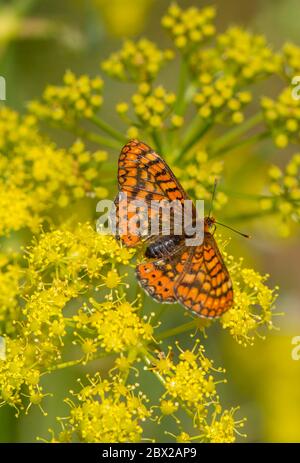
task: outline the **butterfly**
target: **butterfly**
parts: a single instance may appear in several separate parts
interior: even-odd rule
[[[146,214],[140,218],[136,230],[125,230],[117,226],[117,237],[126,246],[131,247],[146,243],[146,249],[144,254],[147,260],[137,265],[136,270],[136,277],[142,288],[155,300],[162,303],[179,303],[194,314],[201,317],[212,318],[218,318],[233,306],[233,290],[230,276],[211,230],[215,225],[215,219],[210,216],[204,218],[204,237],[201,244],[194,246],[190,246],[186,244],[185,236],[176,235],[171,227],[169,235],[151,235],[150,221],[153,216],[158,216],[161,225],[160,211],[155,208],[147,208],[155,201],[175,201],[182,205],[188,196],[165,161],[153,150],[146,144],[137,140],[132,140],[121,149],[118,164],[118,177],[119,193],[115,200],[117,225],[122,221],[126,223],[131,220],[136,212],[129,212],[128,204],[141,200],[146,206]]]

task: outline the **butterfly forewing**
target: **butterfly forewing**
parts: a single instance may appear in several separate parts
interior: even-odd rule
[[[174,229],[174,221],[176,217],[176,210],[183,216],[180,206],[188,197],[170,169],[163,159],[146,144],[133,140],[126,145],[122,150],[119,158],[118,169],[118,173],[119,193],[115,199],[118,236],[126,246],[136,246],[142,241],[151,237],[151,224],[156,219],[161,234],[164,230],[162,220],[163,201],[174,201],[175,207],[175,211],[171,217],[170,232]],[[132,204],[138,205],[139,201],[148,206],[148,213],[146,219],[144,219],[144,214],[141,215],[143,223],[138,223],[136,228],[131,225],[130,230],[120,227],[120,222],[128,224],[130,220],[136,213],[133,208],[128,210]]]

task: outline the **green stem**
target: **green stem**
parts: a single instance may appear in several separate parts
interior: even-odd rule
[[[177,97],[174,108],[174,112],[178,115],[182,116],[185,110],[185,99],[187,83],[188,74],[188,70],[187,65],[184,59],[182,59],[180,66],[179,82],[178,87]]]
[[[247,120],[243,123],[232,129],[226,133],[222,136],[218,137],[218,139],[210,145],[208,146],[208,150],[212,153],[217,152],[229,143],[231,142],[258,124],[263,120],[263,113],[257,113],[252,117]]]
[[[142,354],[143,359],[147,367],[152,367],[155,361],[156,360],[154,356],[149,353],[146,348],[143,348],[141,352]],[[163,377],[159,372],[154,369],[152,371],[163,386],[165,386],[165,381]]]
[[[90,119],[96,126],[109,135],[114,139],[120,141],[121,143],[125,143],[128,141],[126,137],[123,134],[112,127],[100,118],[96,116],[92,116]]]
[[[152,138],[156,146],[157,151],[161,154],[162,152],[163,154],[163,145],[162,140],[160,134],[156,131],[158,130],[152,130],[151,133]]]
[[[272,199],[273,201],[273,197],[269,195],[264,195],[252,194],[240,192],[233,191],[229,189],[225,188],[221,186],[219,187],[218,185],[218,190],[223,192],[229,196],[239,199],[243,199],[248,200],[258,201],[262,199]]]
[[[181,159],[198,141],[202,138],[211,127],[214,122],[210,119],[204,122],[202,120],[199,116],[196,116],[195,119],[191,125],[190,129],[186,135],[184,139],[180,150],[173,157],[174,160],[177,161]]]
[[[224,221],[228,222],[228,223],[244,221],[249,221],[254,220],[258,218],[263,217],[270,215],[272,215],[276,213],[276,209],[272,209],[265,211],[260,211],[262,210],[237,215],[230,217],[225,217]]]
[[[102,147],[106,147],[115,149],[119,151],[120,151],[120,145],[117,141],[108,139],[105,137],[101,137],[103,136],[90,132],[89,132],[84,129],[80,128],[65,128],[69,131],[75,135],[86,139]]]
[[[64,362],[60,364],[49,366],[51,367],[48,367],[47,371],[53,371],[60,370],[66,368],[72,367],[81,364],[83,360],[82,358],[76,360]]]
[[[192,321],[168,330],[164,331],[158,335],[156,337],[157,341],[162,340],[191,330],[195,328],[200,327],[203,323],[203,327],[206,325],[207,321],[205,320],[202,321],[201,319],[196,319]]]
[[[253,137],[247,138],[243,140],[233,144],[226,146],[223,147],[217,151],[213,151],[213,152],[209,149],[208,148],[208,152],[210,159],[211,159],[215,158],[242,147],[255,144],[267,138],[269,134],[267,131],[254,135]]]
[[[76,366],[83,363],[84,361],[84,357],[80,357],[82,358],[76,360],[68,361],[48,367],[47,371],[49,372],[71,367]],[[104,352],[102,352],[96,357],[90,359],[89,363],[95,361],[102,359],[105,357],[108,357],[115,354]]]

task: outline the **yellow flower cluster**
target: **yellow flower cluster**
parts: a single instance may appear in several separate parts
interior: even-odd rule
[[[27,156],[32,147],[37,145],[41,146],[42,142],[41,136],[38,133],[35,117],[28,115],[22,117],[16,112],[2,105],[0,108],[0,209],[0,235],[6,234],[11,230],[18,230],[23,227],[28,227],[36,231],[40,222],[40,217],[36,214],[39,209],[37,198],[30,195],[28,191],[31,188],[25,185],[30,169],[27,169]]]
[[[78,329],[85,328],[90,329],[90,332],[94,331],[96,337],[99,341],[101,348],[108,352],[121,352],[132,348],[139,349],[142,345],[142,343],[151,341],[153,334],[153,327],[145,320],[141,319],[137,313],[139,307],[135,307],[127,301],[122,299],[114,301],[97,302],[91,298],[90,302],[91,306],[85,304],[74,318]]]
[[[18,301],[20,281],[23,273],[21,267],[17,262],[17,256],[7,255],[1,252],[0,257],[0,337],[3,333],[12,334],[15,330],[15,322],[19,319]]]
[[[121,80],[131,82],[147,82],[151,81],[155,78],[162,67],[165,63],[173,58],[173,52],[170,50],[161,51],[156,45],[156,44],[146,39],[141,39],[136,43],[130,40],[125,41],[121,50],[112,54],[110,57],[101,64],[102,69],[110,76]]]
[[[275,304],[278,294],[278,287],[270,288],[266,283],[270,275],[262,275],[252,269],[244,267],[242,257],[238,261],[232,256],[223,251],[224,258],[233,282],[234,292],[234,306],[223,315],[220,320],[223,327],[229,330],[230,334],[242,345],[253,344],[255,335],[259,335],[259,329],[265,327],[269,329],[274,328],[272,319],[274,315]],[[221,243],[221,248],[225,245]]]
[[[88,383],[86,386],[82,385],[82,389],[78,393],[73,392],[73,397],[64,400],[70,407],[70,415],[59,420],[62,426],[62,430],[54,441],[63,442],[68,442],[77,441],[91,443],[116,443],[139,442],[141,441],[143,431],[142,424],[151,415],[151,411],[146,407],[147,399],[144,394],[135,391],[137,386],[126,386],[122,378],[114,377],[112,381],[102,380],[99,374],[96,374],[92,377],[88,377]]]
[[[199,78],[200,83],[209,83],[215,78],[217,74],[231,75],[238,79],[238,88],[257,80],[280,71],[281,61],[280,55],[273,53],[268,45],[264,36],[252,34],[239,27],[231,27],[221,34],[216,37],[216,46],[199,50],[191,54],[189,62],[193,73]]]
[[[284,44],[282,51],[282,60],[283,74],[288,78],[289,82],[294,76],[298,76],[300,73],[300,47],[290,42]]]
[[[217,380],[213,377],[215,373],[224,373],[223,368],[215,368],[212,361],[205,356],[204,347],[197,342],[192,350],[180,350],[178,361],[171,359],[171,350],[166,357],[153,362],[153,370],[163,377],[163,383],[166,391],[161,402],[160,409],[164,416],[171,415],[176,418],[176,414],[179,404],[188,408],[194,417],[194,425],[198,430],[200,434],[192,438],[202,441],[214,442],[218,441],[227,442],[234,442],[236,429],[243,426],[244,419],[236,423],[233,417],[233,411],[224,410],[222,414],[222,408],[216,388],[216,384],[227,380]],[[182,436],[177,436],[177,440],[182,440]]]
[[[45,213],[55,206],[63,207],[87,195],[103,198],[108,194],[106,188],[102,186],[99,174],[102,164],[107,158],[107,153],[102,150],[92,152],[88,151],[81,140],[76,140],[69,149],[58,148],[55,144],[39,134],[35,117],[28,115],[22,117],[12,110],[5,107],[0,107],[0,165],[1,169],[0,180],[0,235],[6,234],[11,230],[17,230],[27,227],[33,231],[37,231]]]
[[[103,81],[100,77],[90,78],[87,74],[77,77],[71,71],[67,71],[64,76],[64,85],[60,86],[48,86],[44,92],[41,101],[32,101],[29,105],[29,110],[40,119],[45,119],[62,125],[66,127],[73,127],[78,119],[87,118],[92,118],[101,106],[103,101],[102,94]]]
[[[21,229],[27,227],[34,232],[37,232],[42,219],[37,213],[39,209],[39,205],[37,202],[37,198],[31,196],[19,187],[12,184],[7,184],[0,180],[0,236],[6,235],[11,231],[16,231]]]
[[[1,168],[4,169],[10,168],[9,163],[3,164],[5,162],[4,155],[5,154],[13,159],[9,160],[13,162],[16,152],[24,145],[26,146],[41,140],[41,136],[39,135],[35,117],[31,115],[20,116],[17,112],[5,106],[1,105],[0,108],[0,153],[2,154],[1,161]],[[17,166],[12,165],[14,170]]]
[[[38,241],[26,249],[26,265],[22,269],[12,264],[3,256],[3,265],[2,284],[14,273],[6,290],[6,297],[9,290],[8,302],[1,307],[0,320],[7,319],[5,323],[1,323],[2,329],[1,333],[4,337],[6,342],[5,360],[0,360],[1,401],[15,407],[18,411],[26,408],[26,401],[25,397],[29,398],[27,405],[35,404],[40,406],[44,395],[39,384],[40,377],[46,372],[56,368],[63,356],[64,338],[67,334],[67,328],[72,331],[75,340],[83,340],[81,345],[84,358],[89,358],[101,348],[95,341],[91,346],[84,327],[80,330],[78,319],[83,323],[82,316],[67,317],[65,311],[69,302],[80,298],[100,281],[103,274],[109,275],[113,270],[116,263],[128,265],[134,251],[121,248],[112,236],[98,234],[88,223],[80,225],[72,232],[66,229],[43,233]],[[131,305],[124,300],[120,301],[118,297],[115,301],[111,300],[104,302],[101,316],[115,314],[110,324],[113,331],[119,314],[119,336],[125,347],[139,342],[140,336],[150,340],[153,331],[150,325],[139,319]],[[94,327],[94,339],[103,337],[102,346],[110,342],[107,332],[103,332],[101,326],[96,324],[96,313],[92,325]],[[108,280],[104,278],[105,286],[101,284],[103,301],[110,287]],[[114,305],[115,311],[109,311],[105,304]],[[23,300],[21,304],[18,300],[17,295]],[[122,331],[127,322],[127,330]]]
[[[212,195],[213,186],[216,179],[219,180],[223,171],[223,161],[216,160],[209,161],[207,152],[204,150],[198,150],[193,157],[193,161],[187,164],[184,169],[178,167],[174,168],[174,172],[180,179],[182,185],[192,198],[201,199],[205,200],[209,205]],[[225,193],[221,191],[217,191],[214,201],[214,209],[218,210],[227,203],[228,199]]]
[[[299,143],[300,139],[299,135],[300,119],[300,100],[293,98],[292,90],[289,86],[281,92],[276,101],[268,97],[262,97],[261,104],[265,120],[276,145],[279,148],[285,148],[290,142],[295,143]]]
[[[211,423],[206,425],[204,429],[204,434],[207,441],[213,443],[234,443],[236,439],[236,434],[241,435],[238,429],[244,426],[245,419],[235,421],[234,414],[237,409],[232,409],[230,410],[225,410],[221,415],[214,414],[213,418]]]
[[[245,120],[243,109],[252,101],[252,95],[248,88],[250,84],[275,73],[279,73],[281,65],[281,59],[278,54],[274,54],[268,46],[264,37],[259,35],[254,35],[238,27],[231,27],[223,34],[216,36],[216,46],[198,50],[190,54],[188,61],[191,72],[199,82],[200,91],[194,96],[194,100],[199,109],[199,116],[204,119],[216,119],[216,122],[223,122],[235,124],[240,124]]]
[[[271,166],[269,170],[269,182],[270,180],[269,190],[272,195],[270,198],[263,198],[261,201],[261,206],[262,210],[272,210],[278,213],[280,222],[278,228],[279,233],[282,237],[290,235],[291,223],[300,221],[300,152],[294,155],[286,166],[284,170],[276,165]]]
[[[68,283],[68,280],[63,281],[58,279],[54,279],[51,284],[46,286],[41,280],[37,287],[31,295],[25,295],[26,304],[22,311],[23,314],[26,318],[26,323],[22,324],[23,332],[27,337],[34,336],[36,340],[38,337],[49,336],[53,345],[57,341],[62,343],[62,339],[66,334],[63,310],[68,302],[72,299],[77,297],[80,291],[84,289],[84,284],[75,280],[74,283]]]
[[[200,10],[196,7],[192,7],[185,9],[180,8],[175,2],[169,8],[166,14],[162,19],[162,24],[169,32],[176,47],[182,50],[186,51],[203,42],[215,34],[215,27],[213,23],[215,15],[215,9],[212,7],[207,7]]]
[[[53,231],[42,235],[39,241],[33,246],[28,248],[28,258],[29,268],[32,269],[32,277],[38,273],[52,273],[57,276],[62,280],[68,279],[74,281],[83,274],[90,278],[99,277],[104,266],[108,264],[118,263],[127,265],[134,254],[134,250],[129,250],[125,248],[121,248],[113,236],[98,234],[89,224],[85,223],[77,226],[72,232],[67,229]]]
[[[41,407],[42,398],[47,394],[43,394],[41,386],[39,385],[40,377],[40,372],[36,363],[42,354],[45,359],[50,352],[47,348],[47,342],[38,345],[33,342],[29,343],[27,339],[21,337],[18,339],[5,338],[6,344],[5,360],[0,360],[0,381],[1,387],[0,406],[6,403],[16,409],[16,415],[18,416],[19,412],[25,408],[24,403],[24,397],[28,398],[28,404],[26,410],[27,412],[32,404],[39,406],[43,413],[46,414]]]
[[[175,94],[166,91],[163,86],[159,86],[153,89],[146,83],[144,83],[139,86],[137,93],[132,96],[132,101],[135,113],[140,123],[154,129],[158,129],[162,127],[165,120],[171,111],[176,98]],[[172,118],[172,123],[176,125],[176,120]]]
[[[230,27],[224,34],[220,34],[217,38],[217,45],[219,52],[227,66],[233,66],[235,75],[245,80],[246,82],[261,78],[279,71],[281,62],[279,54],[274,54],[268,45],[266,39],[263,35],[258,35],[252,34],[239,27]]]
[[[225,76],[219,78],[214,82],[209,83],[202,86],[200,91],[194,96],[194,101],[199,108],[198,111],[199,116],[203,119],[217,119],[218,123],[228,119],[234,124],[241,124],[244,120],[244,115],[242,111],[245,105],[247,105],[252,99],[251,93],[247,91],[237,91],[237,84],[238,80],[232,76]]]
[[[170,371],[166,378],[165,388],[168,396],[176,400],[180,399],[181,400],[191,407],[195,407],[196,410],[201,409],[208,402],[217,402],[218,398],[215,385],[215,381],[212,375],[210,374],[211,368],[210,362],[204,357],[203,348],[201,347],[194,351],[185,350],[179,354],[179,362],[175,365],[173,362],[170,366]],[[217,371],[222,372],[222,369],[217,369]],[[159,362],[156,368],[159,370]]]

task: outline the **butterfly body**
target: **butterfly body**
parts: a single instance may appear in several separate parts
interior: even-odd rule
[[[129,205],[136,199],[143,200],[150,212],[144,222],[144,233],[128,231],[118,234],[118,238],[127,246],[137,246],[147,240],[148,244],[144,255],[148,260],[137,265],[136,272],[137,279],[144,290],[156,301],[166,303],[179,303],[187,309],[198,316],[208,318],[217,318],[233,306],[233,291],[230,276],[211,230],[215,227],[215,219],[210,216],[204,218],[204,234],[202,243],[195,245],[188,245],[184,234],[180,235],[173,233],[174,225],[174,216],[171,231],[166,235],[162,234],[163,225],[158,207],[151,210],[151,201],[176,201],[183,206],[185,201],[188,197],[166,162],[146,144],[133,139],[122,149],[119,159],[118,177],[120,193],[126,194]],[[115,201],[117,212],[117,221],[124,217],[129,220],[131,216],[123,203],[123,199],[118,195]],[[157,235],[152,235],[151,222],[153,217],[158,218],[162,227]],[[194,223],[195,209],[193,209],[191,222]]]
[[[161,258],[173,252],[179,244],[183,241],[183,237],[178,235],[164,236],[158,239],[147,247],[145,253],[145,257],[150,258]]]

